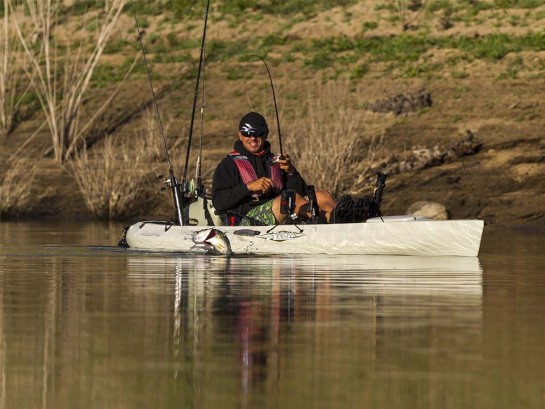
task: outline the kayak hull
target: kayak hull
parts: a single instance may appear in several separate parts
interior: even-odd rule
[[[444,221],[432,220],[410,216],[391,216],[371,219],[364,223],[260,226],[218,226],[213,228],[222,231],[228,237],[233,254],[335,254],[384,255],[438,256],[462,256],[473,257],[478,255],[484,226],[483,220],[448,220]],[[196,249],[193,238],[194,232],[213,227],[201,226],[182,226],[160,221],[144,221],[133,224],[127,229],[125,237],[129,248],[143,250],[177,252],[190,252]]]

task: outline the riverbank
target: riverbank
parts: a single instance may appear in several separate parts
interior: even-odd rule
[[[396,20],[388,20],[396,11],[373,8],[363,0],[348,7],[330,8],[304,20],[283,16],[265,15],[267,31],[251,38],[235,24],[227,24],[231,17],[212,14],[206,75],[203,152],[203,175],[208,188],[214,167],[231,149],[239,117],[250,109],[265,113],[271,124],[271,144],[278,147],[271,93],[263,64],[246,57],[252,50],[259,49],[269,60],[278,96],[284,144],[308,182],[340,193],[369,194],[373,187],[375,171],[386,169],[389,176],[383,202],[384,214],[403,214],[415,201],[428,200],[444,204],[452,218],[480,218],[492,226],[542,226],[545,220],[545,116],[543,112],[545,65],[545,51],[533,46],[533,39],[545,34],[532,31],[545,6],[528,9],[509,9],[504,17],[489,8],[463,20],[453,20],[453,26],[447,29],[436,26],[442,10],[422,13],[420,23],[404,33]],[[198,47],[194,40],[200,36],[200,19],[161,25],[161,15],[148,17],[146,39],[167,140],[176,174],[181,177],[186,150]],[[5,175],[9,158],[14,162],[29,158],[28,172],[35,166],[36,176],[28,190],[30,199],[17,213],[20,217],[94,218],[74,177],[70,158],[61,164],[54,162],[51,150],[51,137],[39,109],[35,109],[9,134],[0,135],[0,166]],[[94,182],[99,185],[115,177],[126,181],[135,177],[134,165],[150,180],[158,173],[166,174],[160,137],[149,109],[152,100],[143,70],[136,70],[86,135],[86,146],[95,163],[87,171],[93,174],[103,165],[104,141],[132,144],[145,133],[155,142],[154,152],[140,164],[129,161]],[[119,74],[129,57],[134,55],[131,19],[124,15],[111,42],[118,47],[104,57],[103,63]],[[149,183],[137,217],[171,217],[172,200],[159,181]],[[90,117],[118,84],[114,76],[106,79],[103,67],[95,77],[95,84],[82,109],[84,118]],[[475,149],[450,156],[453,146],[471,137]],[[196,127],[190,164],[195,164],[200,128]],[[248,18],[257,19],[261,12],[252,9]],[[330,180],[342,175],[339,184]],[[466,16],[461,8],[455,15]],[[132,219],[129,214],[115,218]]]

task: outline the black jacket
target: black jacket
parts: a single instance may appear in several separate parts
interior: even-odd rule
[[[220,162],[215,171],[213,179],[212,192],[212,202],[215,209],[220,212],[231,211],[244,215],[248,213],[253,207],[260,205],[276,197],[280,193],[269,192],[258,199],[254,199],[247,187],[242,181],[239,171],[233,159],[229,155]],[[275,154],[271,153],[269,141],[265,145],[265,154],[262,156],[257,156],[247,151],[244,147],[241,141],[237,140],[234,146],[234,150],[247,157],[256,172],[257,177],[271,177],[270,167]],[[283,178],[284,189],[294,189],[302,196],[307,195],[307,186],[300,174],[296,171],[293,175],[289,176],[284,173]]]

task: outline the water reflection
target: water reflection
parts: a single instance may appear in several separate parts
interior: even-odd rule
[[[172,315],[174,356],[187,358],[193,365],[174,369],[174,378],[190,379],[196,399],[208,401],[212,396],[204,398],[201,388],[206,384],[210,361],[221,363],[220,376],[228,381],[214,387],[223,399],[233,399],[233,388],[237,391],[234,406],[270,405],[270,396],[283,397],[282,391],[298,384],[297,397],[291,397],[304,406],[310,401],[335,401],[339,398],[329,394],[328,384],[341,380],[356,390],[363,378],[373,378],[380,374],[396,373],[401,379],[413,377],[412,367],[416,362],[424,367],[449,364],[451,369],[458,367],[461,372],[444,376],[459,377],[469,370],[466,362],[479,355],[481,346],[482,298],[482,270],[477,259],[449,257],[432,260],[428,258],[371,256],[363,257],[348,256],[332,257],[321,256],[310,258],[236,258],[207,257],[187,258],[131,257],[127,259],[128,281],[136,292],[141,290],[143,276],[147,281],[145,291],[149,294],[150,288],[160,292],[161,277],[175,277]],[[306,385],[301,379],[311,379],[317,372],[321,374],[314,384]],[[457,331],[455,336],[442,334],[445,329]],[[366,395],[344,396],[349,401]],[[373,385],[364,392],[373,395]]]
[[[213,257],[133,252],[103,245],[115,243],[121,230],[103,226],[77,226],[60,235],[57,226],[0,225],[0,407],[58,408],[291,407],[303,408],[358,407],[481,407],[485,408],[542,407],[545,395],[544,260],[540,250],[545,243],[532,237],[489,238],[481,258],[355,257]]]

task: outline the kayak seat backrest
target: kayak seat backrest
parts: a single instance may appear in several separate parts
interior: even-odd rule
[[[222,226],[223,224],[222,219],[215,211],[210,198],[202,197],[198,197],[195,201],[185,207],[184,212],[189,225],[208,226]]]

